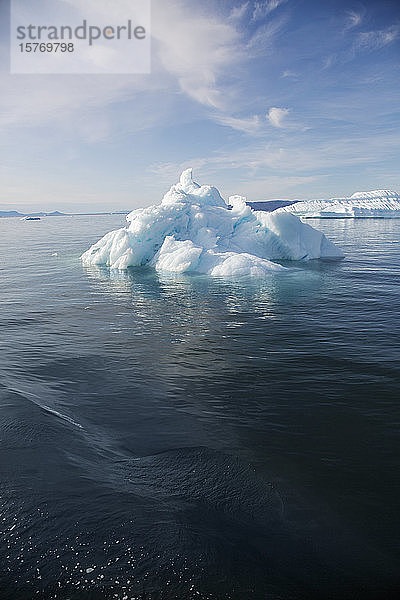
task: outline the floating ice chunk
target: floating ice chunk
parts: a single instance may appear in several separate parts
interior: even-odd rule
[[[294,260],[314,259],[324,257],[328,258],[342,255],[337,247],[320,232],[309,225],[301,222],[299,227],[299,219],[293,215],[288,213],[280,213],[276,212],[268,213],[257,213],[260,221],[270,232],[276,236],[277,249],[281,257]]]
[[[376,217],[385,218],[400,218],[400,194],[396,192],[388,190],[375,190],[367,192],[356,192],[351,197],[337,198],[333,198],[326,200],[308,200],[295,203],[285,207],[280,208],[278,212],[289,212],[305,218],[372,218]]]
[[[286,270],[283,266],[247,253],[228,253],[230,252],[219,255],[220,261],[209,273],[214,276],[227,277],[250,276],[264,276],[273,271],[281,271]]]
[[[285,269],[271,260],[301,260],[321,258],[342,258],[342,252],[321,233],[291,214],[278,212],[270,213],[252,210],[246,203],[246,199],[240,196],[231,196],[227,205],[216,188],[209,186],[201,186],[193,181],[192,169],[182,172],[179,183],[172,186],[159,205],[133,211],[127,216],[128,226],[108,233],[81,256],[84,264],[103,265],[122,270],[132,266],[149,265],[159,270],[179,273],[191,271],[224,277],[241,276],[262,276],[272,271],[280,271]]]

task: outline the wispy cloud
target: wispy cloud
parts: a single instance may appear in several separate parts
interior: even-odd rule
[[[197,102],[205,106],[222,109],[226,108],[226,102],[223,91],[219,83],[219,77],[225,73],[231,65],[237,64],[241,59],[241,51],[240,36],[237,30],[230,24],[211,15],[205,16],[198,13],[191,7],[186,7],[180,2],[157,2],[157,11],[153,10],[153,21],[152,34],[156,42],[155,49],[162,67],[176,78],[182,91]]]
[[[247,45],[247,51],[252,56],[262,55],[271,50],[276,40],[288,21],[287,15],[282,15],[282,16],[272,19],[268,22],[262,25],[260,25],[250,39]]]
[[[46,124],[63,126],[63,122],[67,122],[69,127],[69,118],[78,113],[81,117],[91,112],[95,114],[97,109],[109,106],[116,102],[131,99],[139,92],[153,87],[148,80],[140,77],[136,78],[134,84],[130,77],[107,76],[107,80],[102,76],[95,76],[85,79],[80,76],[69,76],[37,75],[21,77],[2,74],[1,78],[2,92],[0,99],[0,129],[17,126],[28,127],[34,127]]]
[[[256,174],[252,161],[255,157],[255,153],[251,152],[247,157],[246,151],[231,157],[224,155],[216,155],[206,158],[196,158],[179,163],[153,164],[148,171],[160,181],[163,181],[166,188],[174,181],[178,180],[180,173],[187,168],[191,167],[194,171],[194,178],[201,183],[217,185],[227,199],[233,193],[243,194],[250,200],[257,200],[266,199],[284,194],[289,194],[292,188],[307,184],[320,179],[322,175],[298,174],[287,174],[283,177],[277,174],[270,174],[266,178],[265,173],[266,162],[265,158],[268,154],[268,149],[261,149],[262,158],[261,173]],[[222,187],[218,179],[219,168],[236,170],[239,163],[242,168],[245,162],[247,158],[250,164],[245,166],[252,174]]]
[[[338,58],[337,54],[332,54],[330,55],[325,57],[322,62],[322,70],[326,70],[330,68],[337,63],[338,59]]]
[[[385,29],[359,33],[355,42],[355,48],[362,50],[371,51],[379,49],[393,42],[399,38],[400,28],[398,25],[393,25]]]
[[[269,109],[269,110],[266,116],[267,120],[269,121],[271,125],[277,128],[286,128],[286,119],[289,113],[290,113],[290,109],[284,108],[273,107]]]
[[[298,73],[295,72],[290,70],[284,70],[281,75],[282,78],[287,78],[298,79],[299,77]]]
[[[359,179],[364,187],[385,187],[384,175],[372,175],[380,168],[396,173],[399,139],[395,132],[398,113],[395,53],[390,51],[399,38],[399,25],[394,12],[380,11],[380,2],[366,15],[358,2],[346,5],[358,7],[334,18],[326,3],[291,3],[272,1],[234,0],[212,9],[213,2],[195,3],[190,0],[152,0],[153,59],[151,76],[14,76],[0,72],[0,163],[10,169],[1,171],[3,199],[18,201],[25,196],[53,202],[81,202],[84,195],[89,203],[127,208],[156,200],[185,167],[193,166],[200,181],[220,184],[225,196],[237,192],[258,199],[285,194],[313,193],[331,177],[331,196],[342,193],[339,188]],[[86,0],[95,11],[96,0]],[[313,126],[305,134],[305,124]]]
[[[161,103],[155,97],[164,92],[168,98],[177,90],[203,107],[210,108],[210,118],[214,117],[216,108],[222,116],[232,110],[233,86],[226,88],[221,80],[227,71],[245,61],[240,34],[233,24],[228,23],[218,16],[200,14],[192,9],[185,0],[171,0],[168,4],[161,0],[153,0],[153,72],[151,77],[138,75],[128,76],[115,75],[82,77],[76,76],[39,75],[23,77],[14,77],[5,72],[0,73],[0,130],[9,127],[33,127],[49,125],[76,133],[85,141],[91,142],[106,139],[113,130],[107,112],[108,108],[125,101],[132,102],[131,126],[137,112],[137,128],[142,128],[156,124],[164,110],[165,102]],[[142,94],[149,94],[149,103],[143,112]],[[96,14],[96,2],[89,0],[91,4],[91,10]],[[232,119],[232,125],[246,126]],[[65,0],[73,4],[79,0]]]
[[[240,182],[235,185],[235,192],[246,197],[249,201],[257,201],[278,198],[283,199],[282,196],[293,198],[293,188],[300,188],[324,178],[320,175],[289,175],[284,178],[277,175],[271,175],[267,177],[260,177]],[[301,195],[302,198],[311,196],[305,189]],[[294,197],[296,199],[300,199],[298,190]]]
[[[255,3],[252,19],[254,21],[262,20],[268,15],[279,7],[287,2],[287,0],[266,0],[260,1]]]
[[[254,134],[259,131],[260,127],[260,119],[258,115],[253,115],[252,117],[244,118],[239,118],[225,115],[221,115],[216,117],[217,122],[218,122],[222,125],[231,127],[233,129],[249,134]]]
[[[362,23],[364,15],[364,11],[361,11],[357,12],[354,10],[348,10],[346,13],[346,18],[345,29],[348,30],[358,26]]]
[[[239,20],[243,18],[247,12],[249,8],[249,2],[248,2],[243,3],[243,4],[233,8],[229,16],[229,19],[235,21]]]
[[[291,187],[328,177],[332,170],[352,165],[359,170],[375,163],[377,151],[382,162],[387,162],[399,146],[396,134],[371,134],[356,138],[350,137],[329,141],[316,139],[307,142],[302,136],[294,142],[286,140],[284,144],[271,142],[267,143],[260,141],[232,151],[221,150],[206,156],[192,156],[181,162],[158,163],[150,166],[149,171],[165,182],[166,186],[177,179],[181,171],[189,167],[193,167],[197,178],[208,177],[214,178],[222,171],[232,172],[232,180],[235,179],[229,192],[247,194],[250,198],[274,196],[290,191]],[[237,180],[236,173],[243,177],[243,184],[240,189],[234,189]],[[265,195],[260,194],[263,188]],[[339,192],[332,190],[333,194]]]
[[[171,94],[179,92],[208,111],[208,118],[233,129],[248,134],[255,134],[259,130],[260,118],[254,115],[237,117],[236,113],[245,112],[248,99],[244,97],[240,80],[227,80],[226,74],[237,70],[250,61],[266,52],[288,19],[284,15],[258,27],[248,42],[244,41],[245,35],[234,21],[243,17],[250,8],[250,3],[246,2],[234,8],[231,13],[231,19],[223,19],[221,15],[208,13],[199,7],[195,8],[185,0],[153,0],[152,36],[153,40],[153,57],[152,76],[93,76],[83,80],[78,76],[63,77],[55,76],[34,76],[29,82],[30,94],[25,94],[27,80],[3,74],[2,94],[0,98],[0,128],[7,126],[35,127],[47,124],[77,133],[84,142],[92,143],[107,139],[113,132],[113,118],[108,113],[108,108],[127,101],[133,104],[130,122],[134,129],[154,126],[163,112],[164,103],[158,107],[156,97],[165,92],[166,97],[171,98]],[[257,3],[258,9],[271,12],[286,0],[272,0]],[[137,102],[141,107],[143,94],[149,98],[148,111],[136,110]],[[95,0],[88,0],[95,15],[97,10]],[[75,116],[76,128],[69,127]],[[65,0],[76,5],[80,0]],[[133,123],[136,114],[137,126]],[[152,111],[152,103],[156,105]]]

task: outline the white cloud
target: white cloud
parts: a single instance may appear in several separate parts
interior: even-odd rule
[[[322,70],[326,70],[335,65],[338,59],[338,56],[335,54],[331,54],[323,59],[322,66]]]
[[[183,92],[196,101],[203,105],[215,108],[222,108],[224,104],[223,92],[219,84],[219,77],[232,65],[238,62],[241,58],[240,45],[240,34],[235,28],[234,24],[201,8],[200,2],[197,6],[188,0],[152,0],[152,17],[151,28],[153,60],[153,74],[157,74],[163,70],[175,78]],[[92,16],[98,13],[100,17],[109,14],[109,3],[98,5],[98,0],[84,0],[89,5]],[[129,14],[131,0],[118,0],[113,6],[113,18]],[[237,16],[244,14],[247,5],[245,4],[235,9],[232,13]],[[63,0],[81,8],[82,0]]]
[[[267,120],[269,121],[271,125],[277,128],[286,128],[285,120],[287,116],[290,112],[290,109],[285,108],[271,107],[266,116]]]
[[[271,175],[267,177],[254,178],[248,179],[234,186],[237,194],[246,196],[249,201],[255,201],[266,200],[274,198],[278,198],[282,199],[282,195],[286,196],[291,194],[292,188],[297,188],[301,186],[308,185],[322,178],[320,175],[291,175],[284,177],[276,175]]]
[[[280,5],[285,4],[288,0],[263,0],[265,1],[256,2],[253,13],[253,20],[256,21],[260,20],[264,18],[273,11],[277,9]]]
[[[260,120],[259,116],[255,115],[251,117],[245,118],[238,118],[224,115],[220,115],[216,119],[221,125],[228,126],[236,130],[241,131],[248,134],[255,134],[260,128]]]
[[[214,152],[210,150],[190,158],[191,140],[179,150],[186,159],[176,164],[168,162],[151,166],[158,178],[153,177],[143,168],[143,194],[159,185],[158,177],[166,187],[176,180],[181,170],[193,165],[199,178],[217,184],[221,179],[234,187],[239,177],[243,178],[243,188],[230,191],[251,194],[261,200],[263,189],[275,196],[289,186],[311,181],[311,176],[351,165],[372,165],[381,160],[394,158],[398,136],[383,138],[376,129],[370,132],[365,115],[375,113],[364,108],[368,105],[358,84],[354,96],[346,87],[339,106],[335,86],[335,96],[329,95],[330,106],[322,105],[317,81],[296,106],[277,96],[283,81],[276,87],[276,69],[280,64],[292,66],[283,50],[277,62],[271,48],[288,19],[286,12],[270,14],[266,23],[253,23],[251,29],[256,31],[248,45],[244,46],[245,33],[240,29],[239,18],[251,17],[251,4],[246,2],[232,10],[233,18],[203,12],[201,3],[194,4],[189,0],[153,0],[153,70],[151,76],[12,76],[0,73],[0,129],[11,131],[1,139],[5,164],[13,164],[9,146],[19,145],[27,156],[45,160],[57,146],[67,153],[68,142],[79,158],[82,148],[78,141],[94,143],[145,128],[154,128],[154,139],[163,128],[199,119],[212,121],[249,135],[252,139],[240,135],[240,145],[220,128],[220,137],[229,139],[229,146]],[[361,32],[355,29],[350,33],[346,48],[353,43],[353,54],[386,46],[398,38],[399,28],[392,26],[379,31]],[[358,131],[366,127],[365,139],[359,135],[330,142],[331,137],[349,131],[348,127],[336,130],[324,129],[324,119],[336,119],[340,122],[356,120],[352,112],[362,113]],[[24,177],[27,183],[13,193],[15,198],[22,197],[24,190],[33,188],[41,198],[47,184],[46,169],[38,175],[36,185],[30,185],[29,173],[38,168],[35,162],[20,158],[25,161]],[[143,156],[143,163],[169,157],[168,139],[165,144]],[[255,57],[267,62],[268,79],[262,80],[251,62]],[[304,126],[296,121],[296,114],[308,114],[307,122],[317,124],[309,134],[303,136]],[[59,172],[55,170],[53,187],[49,187],[48,197],[60,195]],[[21,176],[18,168],[7,176],[10,184],[3,189],[4,195]],[[79,203],[81,181],[77,175],[76,189],[67,189],[64,196],[73,195]],[[84,195],[88,196],[97,180],[88,176]],[[280,77],[293,79],[304,76],[286,69]],[[213,149],[218,142],[217,134],[211,130],[208,146]],[[259,109],[281,101],[283,105],[270,107],[265,119]],[[377,64],[376,69],[385,82],[386,74]],[[354,86],[357,77],[370,75],[356,71],[354,77]],[[324,65],[329,66],[336,57],[333,53]],[[113,197],[113,191],[106,190],[104,199]],[[341,46],[336,62],[343,59]],[[385,99],[396,90],[389,87]],[[99,192],[97,188],[93,194],[93,203]],[[319,108],[321,121],[315,118]],[[273,4],[259,2],[265,7]],[[246,88],[247,76],[251,85]]]
[[[181,2],[158,2],[153,9],[153,18],[152,35],[156,42],[155,49],[162,67],[176,78],[182,91],[199,103],[206,106],[223,110],[228,104],[218,80],[231,66],[238,63],[242,59],[241,52],[240,35],[233,26],[211,15],[205,16],[196,13],[192,6],[186,10]]]
[[[355,43],[356,49],[371,51],[379,49],[395,41],[399,37],[400,29],[398,25],[393,25],[393,26],[380,30],[366,32],[362,32],[358,35]]]
[[[54,75],[10,76],[7,72],[0,73],[0,131],[12,127],[35,127],[49,125],[55,133],[57,128],[69,137],[73,133],[85,141],[91,142],[106,138],[113,132],[113,118],[110,112],[115,105],[129,100],[131,104],[130,129],[150,127],[159,121],[174,92],[178,90],[202,106],[214,109],[210,116],[218,120],[226,113],[231,111],[235,94],[234,85],[228,88],[220,82],[223,75],[246,58],[241,49],[241,36],[232,23],[228,23],[218,16],[202,15],[185,0],[153,0],[152,7],[153,64],[151,76],[141,75],[60,76]],[[97,5],[95,0],[87,0],[92,14],[102,10],[102,5]],[[250,120],[248,124],[231,119],[234,128],[254,128]],[[81,0],[64,0],[70,4],[80,5]],[[149,100],[143,112],[143,95]],[[164,91],[165,98],[160,104],[160,96]],[[230,121],[227,115],[226,124]]]
[[[135,75],[50,76],[12,77],[5,73],[0,76],[0,128],[50,126],[55,134],[58,128],[62,137],[81,139],[89,143],[105,140],[113,135],[122,122],[114,107],[129,102],[131,108],[130,115],[125,115],[128,122],[127,132],[140,130],[157,124],[165,113],[165,105],[179,102],[178,92],[194,101],[192,109],[186,107],[185,114],[195,109],[195,103],[208,110],[208,117],[216,122],[248,134],[258,134],[261,127],[259,116],[239,117],[231,116],[244,111],[249,99],[244,97],[239,79],[227,81],[226,74],[238,70],[250,60],[265,53],[287,20],[284,15],[259,27],[246,45],[242,33],[236,28],[235,21],[245,15],[251,5],[248,1],[232,9],[231,19],[204,12],[199,4],[195,7],[187,0],[152,0],[152,14],[153,63],[151,76]],[[104,3],[97,4],[95,0],[87,0],[91,13],[103,18]],[[270,12],[281,4],[282,0],[259,3],[259,10]],[[72,5],[80,6],[81,0],[64,0]]]
[[[363,19],[363,15],[364,16],[362,12],[357,12],[353,10],[348,10],[346,13],[346,23],[345,28],[346,30],[351,29],[358,26],[362,23]]]
[[[2,88],[3,92],[0,98],[0,128],[9,125],[36,126],[47,122],[51,123],[63,118],[66,113],[73,113],[80,110],[84,106],[92,108],[101,105],[106,105],[122,95],[125,87],[118,84],[120,80],[113,81],[113,85],[102,85],[101,79],[96,76],[84,79],[80,76],[66,76],[68,80],[63,76],[45,75],[13,76],[2,74]]]
[[[290,70],[286,70],[282,72],[281,77],[283,78],[287,78],[298,79],[299,77],[299,75],[295,72]]]
[[[233,8],[229,16],[229,19],[235,21],[235,20],[239,20],[243,18],[247,11],[249,6],[249,2],[248,2],[243,3],[243,4]]]
[[[182,171],[189,167],[193,167],[196,179],[217,183],[215,177],[221,177],[221,171],[232,173],[230,177],[224,176],[225,181],[233,180],[232,186],[236,188],[228,191],[256,197],[256,189],[259,183],[268,181],[274,184],[267,187],[268,193],[276,196],[292,186],[310,182],[329,175],[331,169],[347,168],[351,165],[359,169],[374,164],[378,153],[382,161],[390,160],[398,150],[398,137],[395,133],[378,135],[372,133],[361,137],[342,138],[335,140],[307,140],[303,137],[287,140],[283,144],[267,143],[260,141],[250,143],[233,151],[220,150],[205,156],[190,156],[184,161],[176,163],[161,163],[150,165],[149,172],[156,175],[167,186],[176,181]],[[237,186],[237,174],[247,180],[239,190]],[[265,171],[269,171],[268,178]]]
[[[263,146],[256,150],[250,150],[239,151],[231,155],[217,153],[207,158],[193,158],[180,163],[153,164],[148,171],[164,184],[166,188],[179,178],[181,172],[189,167],[193,168],[195,180],[202,183],[216,185],[226,198],[235,193],[247,196],[249,200],[264,199],[275,197],[284,193],[290,193],[291,188],[312,182],[321,178],[321,176],[305,174],[285,174],[285,176],[271,174],[266,177],[265,172],[266,167],[276,169],[279,162],[279,156],[283,151],[274,152],[271,148]],[[238,167],[252,173],[250,178],[247,173],[244,180],[228,181],[226,185],[218,181],[221,169],[237,171]],[[255,161],[261,172],[256,174]]]
[[[287,15],[282,15],[281,17],[273,19],[257,28],[247,45],[248,54],[252,56],[264,55],[271,50],[275,40],[282,29],[287,23],[288,19]]]

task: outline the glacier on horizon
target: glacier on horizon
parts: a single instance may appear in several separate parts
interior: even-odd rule
[[[292,213],[304,218],[384,218],[400,218],[400,197],[399,193],[388,190],[375,190],[367,192],[356,192],[351,197],[337,198],[332,198],[328,200],[311,200],[301,201],[278,209],[279,212]]]
[[[263,276],[273,271],[282,271],[286,268],[272,261],[277,260],[305,260],[321,258],[339,259],[343,257],[342,252],[320,232],[288,213],[268,213],[252,210],[246,203],[246,198],[231,195],[227,204],[216,188],[195,183],[192,177],[192,168],[182,172],[179,182],[171,187],[162,200],[161,204],[135,210],[127,216],[128,226],[109,232],[81,256],[84,265],[102,265],[121,270],[136,266],[148,265],[162,271],[183,273],[190,271],[224,277],[251,276]]]

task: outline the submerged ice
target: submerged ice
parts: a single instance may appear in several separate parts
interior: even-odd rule
[[[135,210],[127,216],[128,226],[108,233],[81,256],[83,263],[89,265],[104,265],[121,270],[134,266],[149,265],[158,270],[181,273],[191,271],[224,277],[248,275],[262,276],[273,271],[280,271],[286,269],[273,260],[305,260],[321,258],[339,258],[343,256],[340,250],[321,233],[289,213],[253,211],[246,203],[245,198],[231,195],[227,204],[215,187],[196,184],[192,177],[192,169],[182,172],[179,183],[173,185],[162,200],[161,204]]]

